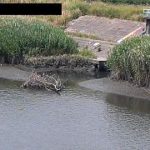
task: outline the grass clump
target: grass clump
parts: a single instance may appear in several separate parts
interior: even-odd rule
[[[82,48],[84,49],[80,49],[78,55],[83,57],[90,58],[96,58],[96,56],[92,51],[87,48]]]
[[[108,66],[112,71],[112,77],[119,80],[125,80],[130,81],[140,86],[150,87],[150,37],[146,36],[142,37],[136,37],[125,41],[121,44],[116,46],[112,51],[111,55],[109,56],[107,64],[108,64]]]
[[[15,18],[7,18],[3,17],[5,18],[0,18],[0,56],[10,57],[28,55],[32,55],[36,56],[41,55],[45,56],[46,55],[51,55],[70,54],[77,53],[77,44],[69,37],[65,34],[63,30],[57,28],[45,23],[37,21],[28,21],[23,19]]]

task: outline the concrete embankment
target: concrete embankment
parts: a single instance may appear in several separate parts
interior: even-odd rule
[[[114,81],[108,78],[100,78],[102,79],[98,79],[90,80],[79,83],[80,86],[86,88],[97,91],[100,91],[105,93],[109,93],[121,95],[132,97],[143,99],[145,99],[150,100],[150,91],[149,89],[141,88],[135,86],[127,82],[119,81]]]

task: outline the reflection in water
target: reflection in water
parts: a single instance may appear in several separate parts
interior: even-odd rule
[[[107,94],[106,97],[106,101],[117,106],[122,107],[126,107],[126,108],[135,112],[143,112],[150,113],[150,102],[149,100],[141,99],[134,98],[126,96],[123,96],[115,94]]]

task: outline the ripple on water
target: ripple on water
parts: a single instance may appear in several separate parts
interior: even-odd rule
[[[9,150],[19,149],[38,150],[50,150],[48,149],[57,150],[85,150],[129,150],[134,149],[145,150],[149,150],[150,144],[150,126],[150,121],[149,102],[120,96],[107,94],[100,92],[96,92],[75,86],[69,86],[59,95],[53,92],[30,90],[17,88],[13,88],[10,86],[3,86],[1,84],[0,89],[0,149]]]

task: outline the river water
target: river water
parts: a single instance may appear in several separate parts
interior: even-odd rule
[[[99,92],[97,92],[80,87],[76,83],[81,80],[72,79],[68,86],[58,95],[53,92],[24,89],[20,89],[20,83],[6,80],[0,80],[0,150],[150,150],[150,101],[143,100]]]

